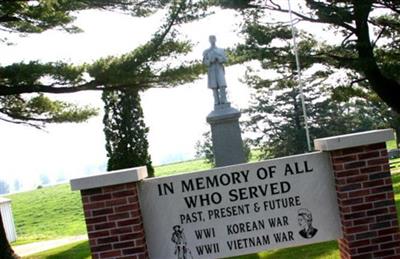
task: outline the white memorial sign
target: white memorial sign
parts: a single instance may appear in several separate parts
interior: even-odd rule
[[[201,172],[144,180],[140,186],[140,199],[146,237],[150,259],[218,258],[252,253],[269,249],[307,244],[337,239],[341,237],[340,223],[332,172],[328,155],[320,152],[309,154],[219,168]]]

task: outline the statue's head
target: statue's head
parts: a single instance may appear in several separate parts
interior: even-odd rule
[[[209,41],[213,47],[214,45],[215,47],[216,41],[216,36],[214,35],[210,35],[209,37]]]

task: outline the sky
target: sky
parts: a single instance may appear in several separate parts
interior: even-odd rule
[[[51,95],[51,97],[84,105],[99,107],[100,115],[80,124],[70,124],[48,125],[44,131],[30,127],[0,122],[0,179],[9,182],[12,191],[16,178],[22,183],[24,189],[34,188],[40,184],[40,176],[47,175],[51,182],[79,177],[89,174],[103,172],[107,161],[102,123],[102,103],[99,92],[81,92],[76,94],[60,95]],[[126,53],[148,40],[153,32],[157,30],[163,14],[159,13],[149,18],[136,18],[112,12],[84,11],[79,14],[75,24],[84,30],[84,33],[70,35],[61,31],[50,31],[33,36],[10,38],[16,43],[12,46],[0,46],[0,65],[6,65],[15,62],[34,60],[49,61],[60,60],[77,64],[89,63],[101,57]],[[213,107],[212,93],[208,88],[204,75],[199,81],[170,89],[150,89],[141,94],[145,121],[150,130],[148,137],[153,164],[157,165],[194,158],[196,143],[209,128],[205,118]],[[239,19],[233,11],[224,10],[199,22],[180,27],[183,34],[195,44],[192,54],[194,58],[201,59],[202,51],[209,46],[208,35],[215,34],[217,38],[217,45],[224,48],[232,46],[239,41],[236,30]],[[239,65],[226,68],[229,98],[235,108],[244,109],[248,104],[250,96],[248,88],[238,81],[244,75],[245,67]]]
[[[12,191],[16,178],[22,183],[24,190],[39,186],[41,175],[47,175],[51,183],[105,171],[107,161],[102,121],[103,107],[99,92],[80,92],[75,94],[50,95],[54,98],[82,105],[90,105],[99,109],[100,115],[80,124],[66,124],[50,125],[43,131],[31,127],[11,124],[0,121],[0,179],[9,182]],[[45,62],[60,60],[77,64],[90,63],[101,57],[123,54],[133,50],[141,44],[145,43],[158,28],[165,12],[161,11],[147,18],[137,18],[113,12],[88,10],[78,13],[75,24],[85,32],[76,34],[70,34],[55,30],[49,31],[39,34],[22,37],[7,35],[15,44],[11,46],[0,45],[0,65],[6,65],[15,62],[38,60]],[[212,91],[208,89],[204,74],[198,81],[169,89],[150,89],[141,94],[145,121],[150,130],[148,135],[149,149],[154,165],[176,162],[194,158],[196,142],[201,139],[202,134],[210,129],[205,117],[213,108]],[[184,25],[179,28],[181,35],[192,42],[194,46],[189,58],[194,59],[201,59],[203,50],[209,47],[208,35],[216,35],[218,46],[224,48],[231,47],[242,41],[237,30],[242,19],[232,10],[216,10],[215,14],[193,23]],[[244,75],[247,66],[241,65],[226,67],[229,100],[235,108],[244,109],[249,105],[251,91],[240,80]],[[308,23],[301,23],[296,26],[310,30],[320,39],[335,39],[328,30]],[[288,14],[281,14],[276,16],[266,17],[266,21],[289,21]]]

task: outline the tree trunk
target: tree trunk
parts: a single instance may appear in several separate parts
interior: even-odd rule
[[[20,258],[20,257],[16,255],[8,241],[6,235],[5,229],[4,227],[2,217],[0,212],[0,259],[13,259]]]
[[[356,46],[359,57],[359,64],[363,73],[370,83],[371,87],[386,104],[399,114],[400,114],[400,104],[398,96],[398,93],[400,89],[400,84],[395,80],[384,75],[378,66],[371,41],[369,33],[368,17],[372,9],[372,0],[357,0],[354,5],[354,13],[356,26],[357,44]]]

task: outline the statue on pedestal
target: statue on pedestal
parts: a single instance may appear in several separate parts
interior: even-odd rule
[[[209,40],[211,47],[207,49],[203,52],[203,62],[208,68],[208,88],[213,89],[214,101],[214,105],[228,104],[226,93],[226,88],[227,86],[225,78],[225,74],[224,63],[227,62],[227,58],[223,49],[216,47],[216,38],[214,35],[210,35]]]

